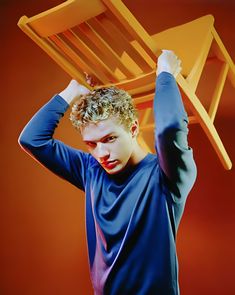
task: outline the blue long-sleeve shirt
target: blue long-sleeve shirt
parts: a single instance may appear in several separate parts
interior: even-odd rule
[[[122,295],[179,295],[178,276],[178,264],[176,250],[176,233],[184,208],[187,196],[193,185],[196,177],[196,168],[193,158],[192,150],[187,144],[187,117],[175,79],[171,74],[164,72],[159,75],[156,85],[156,93],[154,101],[155,131],[155,143],[157,154],[149,154],[136,165],[116,175],[109,175],[91,155],[82,151],[70,147],[52,137],[59,121],[69,106],[58,94],[38,111],[22,131],[19,141],[22,147],[47,168],[85,192],[86,200],[86,229],[91,277],[95,294]]]

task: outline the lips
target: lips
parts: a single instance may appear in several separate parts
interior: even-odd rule
[[[112,169],[117,165],[118,161],[117,160],[113,160],[113,161],[102,162],[101,165],[106,168],[108,169]]]

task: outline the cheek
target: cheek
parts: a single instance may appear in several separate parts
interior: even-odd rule
[[[115,143],[115,148],[114,148],[116,152],[117,153],[121,156],[123,157],[127,156],[127,157],[131,154],[133,145],[131,138],[127,137],[125,137],[121,139]]]

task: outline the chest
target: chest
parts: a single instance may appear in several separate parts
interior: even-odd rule
[[[161,194],[161,184],[159,178],[158,171],[151,169],[143,169],[125,179],[113,180],[105,174],[98,174],[94,176],[90,186],[90,197],[95,227],[96,231],[96,235],[100,237],[106,248],[110,245],[112,245],[121,241],[130,227],[138,224],[147,213],[151,207],[153,208],[161,206],[162,199]]]

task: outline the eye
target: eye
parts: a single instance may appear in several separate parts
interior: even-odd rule
[[[96,147],[96,143],[94,142],[86,142],[86,145],[90,148],[95,148]]]
[[[109,136],[104,139],[104,143],[114,142],[116,140],[116,136]]]

